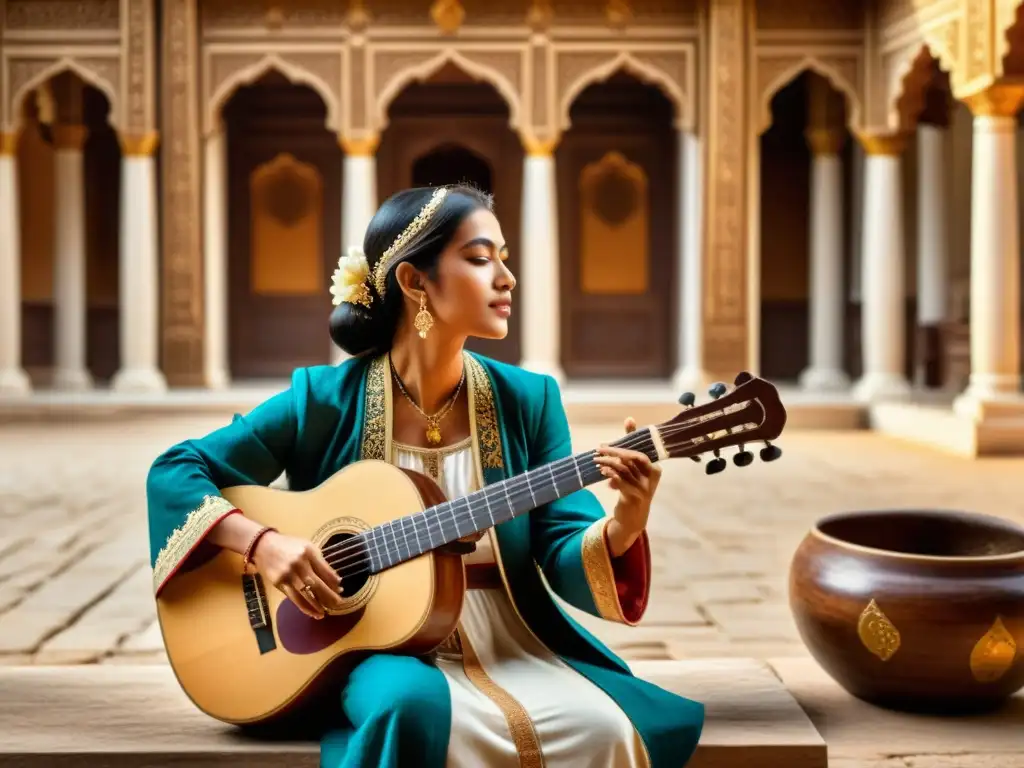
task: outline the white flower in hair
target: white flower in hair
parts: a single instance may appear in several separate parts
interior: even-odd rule
[[[338,266],[333,275],[330,291],[333,297],[332,303],[336,306],[343,302],[356,303],[369,308],[372,300],[367,281],[370,271],[366,257],[360,248],[354,246],[347,249],[347,253],[339,259]]]

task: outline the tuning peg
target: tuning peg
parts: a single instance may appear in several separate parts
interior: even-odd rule
[[[753,376],[748,372],[743,371],[743,372],[738,373],[734,380],[734,385],[738,387],[752,380]]]
[[[765,441],[767,447],[760,449],[760,457],[763,461],[768,462],[774,461],[781,457],[782,451],[776,446],[771,445],[770,441]]]
[[[709,389],[709,394],[713,399],[717,399],[723,395],[727,392],[727,386],[723,383],[719,382],[712,385]]]
[[[738,467],[745,467],[751,465],[754,459],[753,453],[744,449],[740,446],[741,450],[733,456],[733,463]]]
[[[705,468],[706,474],[710,475],[717,474],[725,470],[727,465],[725,459],[720,457],[710,460]]]
[[[695,403],[695,397],[694,393],[690,392],[684,392],[677,401],[681,404],[686,407],[692,407]]]

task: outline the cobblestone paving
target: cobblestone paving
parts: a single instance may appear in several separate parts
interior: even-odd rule
[[[627,658],[719,656],[769,657],[802,654],[786,601],[787,568],[792,552],[815,519],[836,510],[936,506],[985,512],[1024,521],[1024,459],[968,461],[865,433],[791,433],[783,437],[784,459],[709,477],[689,460],[667,465],[650,524],[653,544],[654,590],[649,611],[640,627],[629,628],[590,619],[583,620]],[[155,625],[147,554],[144,488],[146,470],[158,451],[183,437],[201,434],[224,421],[219,417],[186,418],[155,417],[102,422],[0,426],[0,664],[163,661],[159,628]],[[603,429],[588,426],[575,432],[578,450],[619,434],[614,423]],[[615,496],[602,484],[596,492],[608,504]]]

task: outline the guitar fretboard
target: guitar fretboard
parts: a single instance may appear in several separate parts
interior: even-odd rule
[[[464,537],[490,528],[531,510],[580,490],[605,478],[595,460],[596,451],[588,451],[549,463],[467,495],[385,523],[359,535],[369,559],[370,573],[382,571]],[[645,453],[654,462],[658,458],[649,429],[644,428],[611,443]]]

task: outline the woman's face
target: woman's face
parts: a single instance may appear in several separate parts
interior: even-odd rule
[[[511,293],[517,282],[505,263],[509,253],[499,223],[493,212],[481,209],[475,212],[463,221],[439,260],[436,279],[425,283],[428,307],[437,322],[454,335],[493,339],[503,339],[508,334],[508,320],[512,310]]]

